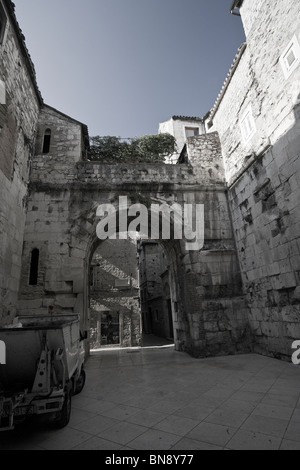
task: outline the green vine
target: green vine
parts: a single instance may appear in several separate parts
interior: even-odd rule
[[[158,134],[156,135],[147,135],[137,138],[128,139],[124,140],[119,137],[109,136],[100,137],[100,136],[91,137],[90,148],[90,152],[88,158],[91,161],[97,161],[105,163],[116,163],[123,162],[130,163],[147,162],[151,163],[155,162],[164,163],[166,157],[169,157],[175,153],[177,148],[175,138],[169,134]]]

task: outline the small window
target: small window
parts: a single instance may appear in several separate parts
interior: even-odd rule
[[[7,18],[0,1],[0,46],[3,42],[6,26],[7,20]]]
[[[44,136],[43,145],[43,154],[48,154],[50,152],[51,134],[51,129],[47,129],[45,132]]]
[[[295,35],[292,40],[287,47],[281,57],[280,60],[281,65],[286,79],[289,78],[289,77],[298,66],[300,62],[300,47],[296,37]]]
[[[245,142],[247,141],[255,134],[256,130],[255,122],[253,117],[251,104],[249,105],[241,117],[240,122],[240,126],[243,138]]]
[[[1,105],[5,105],[6,103],[6,93],[5,84],[1,79],[0,81],[0,103]]]
[[[288,68],[292,67],[294,63],[297,59],[295,55],[295,51],[294,51],[293,47],[291,47],[286,55],[284,59],[285,59]]]
[[[32,286],[36,286],[38,282],[39,261],[39,251],[38,249],[34,249],[31,254],[30,274],[29,281],[29,285]]]
[[[191,127],[189,128],[187,127],[185,128],[186,138],[192,137],[199,136],[199,128],[197,127]]]

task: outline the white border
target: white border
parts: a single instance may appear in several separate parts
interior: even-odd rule
[[[254,118],[253,117],[252,107],[250,103],[241,115],[239,119],[239,122],[240,128],[244,143],[247,143],[255,134],[257,130]],[[248,134],[245,133],[245,127],[243,126],[243,122],[247,116],[248,115],[249,115],[252,127],[251,132]]]
[[[294,35],[292,39],[284,51],[280,58],[281,67],[282,67],[285,78],[287,80],[299,65],[300,63],[300,47],[296,35]],[[285,57],[290,49],[292,49],[296,59],[290,68],[288,65],[285,59]]]

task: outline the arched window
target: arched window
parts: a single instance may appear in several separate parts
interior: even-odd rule
[[[45,134],[44,132],[43,149],[43,154],[48,154],[50,151],[51,133],[51,129],[46,129]]]
[[[37,285],[38,280],[39,260],[39,250],[37,249],[33,249],[31,255],[30,274],[29,281],[29,285],[33,286]]]

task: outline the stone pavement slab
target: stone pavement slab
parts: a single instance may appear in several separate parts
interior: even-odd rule
[[[65,429],[57,430],[44,423],[29,423],[19,426],[14,432],[0,434],[0,450],[93,450],[188,450],[192,451],[229,449],[246,450],[300,450],[300,369],[292,364],[253,354],[203,359],[195,359],[184,353],[176,352],[172,346],[161,348],[157,346],[143,349],[100,351],[92,353],[86,364],[87,381],[83,393],[73,398],[71,421]]]

